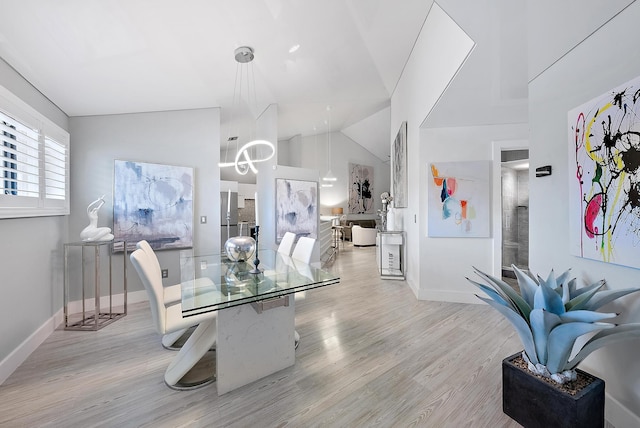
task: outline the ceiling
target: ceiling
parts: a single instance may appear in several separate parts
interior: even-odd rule
[[[221,142],[233,134],[231,120],[252,113],[255,118],[270,104],[277,103],[279,116],[278,129],[280,140],[326,130],[327,106],[331,106],[330,122],[332,130],[342,130],[383,160],[387,159],[389,143],[388,119],[383,127],[376,118],[389,116],[389,101],[431,6],[433,0],[403,0],[400,8],[396,0],[190,0],[183,2],[163,0],[70,0],[53,2],[49,0],[2,0],[3,16],[12,16],[0,27],[0,56],[69,116],[79,116],[222,107]],[[256,101],[244,101],[242,109],[232,107],[237,63],[233,51],[240,46],[251,46],[255,51],[254,67]],[[301,46],[294,53],[288,52],[293,45]]]

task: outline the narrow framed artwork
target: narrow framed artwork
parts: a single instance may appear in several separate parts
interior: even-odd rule
[[[585,258],[632,267],[640,268],[640,153],[640,77],[637,77],[571,110],[568,114],[570,247],[571,254]]]
[[[429,165],[430,175],[428,182],[428,236],[433,237],[490,237],[490,181],[491,163],[487,161],[468,161],[466,162],[434,162]]]
[[[306,181],[280,178],[276,180],[276,242],[278,245],[286,232],[291,232],[297,235],[298,237],[305,236],[317,239],[318,235],[318,183],[314,181]]]
[[[407,178],[407,123],[405,120],[401,125],[393,144],[392,164],[393,168],[393,183],[392,192],[394,207],[397,208],[406,208],[408,203],[407,198],[408,187]]]
[[[349,175],[350,183],[348,201],[349,213],[357,214],[374,213],[374,201],[372,196],[374,191],[374,168],[370,166],[351,163],[349,163]]]
[[[134,249],[137,242],[143,239],[148,241],[154,250],[185,248],[190,248],[193,244],[193,168],[131,161],[116,160],[114,166],[114,226],[113,231],[116,241],[126,241],[128,251]]]

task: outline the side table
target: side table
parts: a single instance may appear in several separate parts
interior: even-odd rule
[[[123,303],[121,312],[114,312],[112,270],[112,257],[116,241],[83,241],[64,244],[64,314],[65,330],[90,331],[95,331],[125,316],[127,312],[127,276],[126,272],[127,260],[127,251],[126,242],[117,242],[119,248],[123,248]],[[81,301],[82,308],[79,320],[72,320],[73,316],[69,314],[69,292],[70,286],[69,255],[72,248],[79,248],[80,250]],[[100,281],[101,277],[101,258],[106,255],[108,259],[108,308],[101,309]],[[90,300],[85,296],[87,281],[90,277],[85,272],[85,252],[93,253],[93,267],[94,303],[91,309]]]
[[[404,231],[379,231],[376,238],[376,252],[379,272],[382,279],[396,279],[405,280],[404,265]]]

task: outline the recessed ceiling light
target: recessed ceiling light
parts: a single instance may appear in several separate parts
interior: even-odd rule
[[[293,45],[289,50],[289,53],[293,53],[297,51],[300,47],[300,45],[298,44]]]

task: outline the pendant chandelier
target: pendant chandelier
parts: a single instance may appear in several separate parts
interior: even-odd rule
[[[327,105],[328,118],[325,122],[327,125],[327,172],[323,178],[322,177],[323,182],[322,187],[333,187],[333,182],[337,181],[337,178],[333,174],[331,170],[331,113],[330,115],[331,107]]]
[[[241,175],[246,175],[250,169],[256,175],[258,171],[255,165],[255,163],[264,162],[272,158],[275,153],[275,148],[273,144],[266,140],[253,139],[254,135],[249,135],[248,141],[241,146],[239,135],[239,124],[235,135],[231,135],[230,129],[225,154],[225,159],[219,163],[219,167],[235,167],[236,172]],[[243,79],[246,79],[246,89],[249,102],[253,101],[257,105],[257,101],[255,85],[255,76],[251,62],[254,60],[254,50],[250,47],[244,46],[236,49],[234,53],[237,64],[232,105],[231,125],[234,125],[234,116],[235,112],[240,110]],[[229,147],[231,142],[235,142],[236,153],[233,161],[228,161]],[[266,148],[269,153],[266,155],[258,154],[259,148]],[[251,118],[255,123],[255,118]]]

